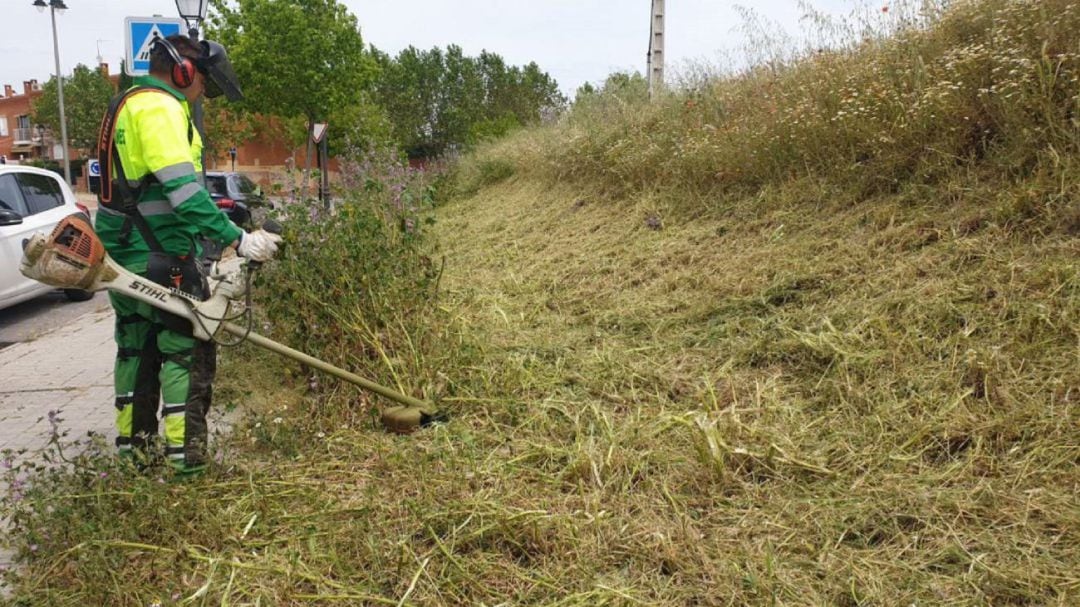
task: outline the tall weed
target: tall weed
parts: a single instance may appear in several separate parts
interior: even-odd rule
[[[389,150],[363,153],[341,164],[341,199],[331,211],[314,202],[301,202],[285,207],[285,244],[282,257],[268,266],[264,288],[259,289],[271,336],[286,343],[300,345],[312,355],[346,368],[359,367],[392,379],[396,384],[405,377],[422,377],[424,372],[416,364],[420,346],[414,341],[434,298],[440,267],[425,253],[423,213],[434,203],[433,172],[411,168]]]
[[[770,59],[736,73],[694,78],[689,84],[653,101],[623,81],[579,101],[555,129],[539,130],[487,148],[472,162],[483,163],[494,157],[514,162],[518,172],[597,181],[616,191],[642,191],[670,185],[701,190],[752,191],[806,177],[825,180],[834,188],[861,196],[894,192],[910,182],[934,184],[950,173],[974,167],[1019,179],[1044,171],[1060,175],[1064,157],[1079,150],[1076,114],[1080,88],[1080,4],[1070,0],[971,0],[967,1],[888,3],[887,12],[850,23],[833,23],[807,12],[820,31],[812,41],[824,45],[799,52],[767,53]]]

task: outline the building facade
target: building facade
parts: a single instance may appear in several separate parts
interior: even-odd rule
[[[23,82],[23,90],[19,93],[10,85],[4,85],[3,95],[0,99],[0,162],[17,162],[41,158],[52,158],[54,152],[62,152],[61,148],[53,150],[54,145],[50,133],[43,127],[32,123],[32,102],[41,95],[41,86],[37,79]]]

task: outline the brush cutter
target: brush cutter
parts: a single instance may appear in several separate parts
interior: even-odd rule
[[[228,316],[231,303],[244,297],[249,293],[250,273],[258,264],[221,276],[210,298],[203,302],[182,291],[157,284],[122,267],[108,256],[100,240],[89,224],[77,214],[62,220],[48,237],[39,232],[24,243],[24,256],[19,269],[25,276],[55,287],[92,291],[109,290],[146,303],[156,308],[191,321],[195,338],[205,341],[217,340],[226,333],[248,342],[300,362],[403,405],[383,410],[382,421],[389,430],[400,433],[409,433],[420,427],[442,420],[442,416],[432,404],[397,392],[250,331],[250,315],[247,328],[230,322],[242,315]]]

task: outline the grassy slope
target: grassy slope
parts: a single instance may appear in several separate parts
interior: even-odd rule
[[[404,316],[371,318],[361,303],[374,294],[388,311],[403,303],[368,284],[381,271],[357,262],[365,227],[311,234],[301,256],[287,260],[337,278],[332,285],[278,284],[275,306],[297,310],[311,343],[296,345],[412,393],[438,397],[455,416],[451,424],[405,438],[377,432],[369,396],[307,375],[271,356],[243,350],[227,354],[217,401],[243,403],[254,416],[237,434],[226,465],[198,483],[169,485],[125,471],[102,478],[97,459],[69,476],[37,478],[34,491],[11,503],[25,567],[16,577],[21,604],[176,604],[194,594],[196,604],[661,605],[1076,604],[1080,595],[1080,422],[1079,138],[1074,114],[1080,93],[1080,3],[1065,0],[965,2],[926,31],[705,87],[649,105],[611,95],[553,127],[523,134],[467,160],[461,172],[473,192],[438,209],[434,232],[447,258],[438,304],[406,302]]]
[[[608,513],[611,524],[587,525],[591,541],[565,541],[577,557],[564,563],[580,582],[604,577],[649,602],[721,604],[765,599],[802,604],[920,601],[1067,603],[1077,597],[1077,388],[1080,383],[1077,352],[1080,300],[1075,236],[1043,226],[1011,231],[988,221],[987,199],[1000,187],[969,176],[955,185],[966,193],[943,202],[942,190],[839,204],[812,182],[797,182],[764,196],[718,204],[709,213],[682,213],[692,196],[668,191],[620,199],[531,179],[513,179],[446,209],[440,231],[454,261],[446,285],[471,295],[467,314],[492,359],[507,358],[523,384],[516,397],[528,403],[529,417],[518,432],[528,454],[503,465],[499,476],[515,476],[523,463],[541,470],[534,507]]]

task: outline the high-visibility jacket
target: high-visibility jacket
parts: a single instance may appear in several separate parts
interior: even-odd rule
[[[139,198],[138,208],[166,253],[179,256],[201,253],[200,235],[226,245],[237,240],[242,232],[216,205],[198,178],[202,171],[202,138],[192,126],[188,103],[181,93],[154,77],[144,76],[135,79],[135,85],[155,89],[132,94],[116,118],[115,141],[126,178],[132,183],[148,178],[151,183]],[[125,214],[100,206],[94,226],[107,251],[120,264],[135,271],[144,271],[150,248],[137,229],[125,225]]]

